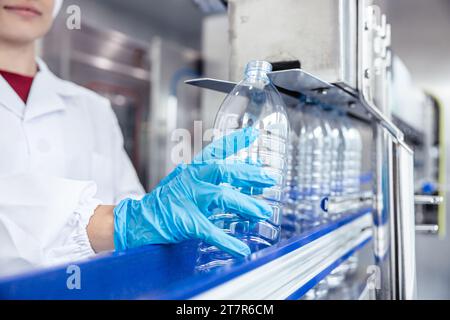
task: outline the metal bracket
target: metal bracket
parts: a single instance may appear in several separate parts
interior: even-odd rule
[[[439,230],[439,226],[434,224],[426,224],[422,225],[417,225],[415,226],[415,230],[417,233],[426,234],[437,234]]]
[[[416,195],[415,194],[414,199],[415,204],[422,205],[438,205],[442,203],[443,202],[443,198],[442,196],[422,195]]]
[[[424,195],[415,195],[414,197],[414,201],[415,205],[439,205],[444,202],[442,201],[444,200],[442,196]],[[439,231],[439,225],[435,224],[422,224],[420,225],[416,225],[414,230],[418,233],[425,234],[437,234]]]
[[[342,110],[370,122],[375,120],[389,132],[397,141],[403,141],[403,133],[377,108],[365,100],[362,95],[355,94],[337,84],[331,84],[316,77],[301,69],[287,69],[289,70],[275,71],[267,74],[275,86],[285,92],[284,96],[289,96],[291,103],[298,103],[298,99],[286,92],[296,93],[318,102],[334,108],[338,107]],[[235,82],[220,80],[209,78],[201,78],[184,81],[185,83],[191,85],[224,93],[228,93],[233,89],[236,84]]]

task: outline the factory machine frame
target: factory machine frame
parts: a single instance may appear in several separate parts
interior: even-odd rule
[[[230,1],[230,22],[232,38],[232,66],[239,71],[252,54],[252,49],[260,51],[253,53],[260,58],[262,52],[267,51],[262,57],[270,61],[285,58],[282,53],[274,53],[273,46],[258,46],[248,38],[253,28],[257,28],[260,34],[276,34],[277,15],[286,19],[286,15],[307,14],[309,10],[314,13],[315,21],[307,20],[308,26],[298,21],[287,27],[293,30],[284,30],[282,38],[291,31],[297,31],[295,40],[302,46],[285,45],[286,41],[278,43],[275,49],[281,52],[285,49],[298,58],[302,65],[302,69],[290,69],[271,72],[268,76],[283,94],[287,106],[295,105],[301,96],[341,109],[372,127],[374,134],[374,163],[373,172],[376,178],[374,194],[373,219],[373,247],[380,278],[380,286],[375,291],[376,299],[415,299],[416,291],[413,158],[413,151],[404,141],[403,133],[390,119],[389,93],[391,76],[390,25],[386,23],[386,16],[381,14],[379,8],[366,0],[317,1],[313,3],[306,1],[284,1],[285,8],[269,8],[271,2],[261,1]],[[227,93],[235,86],[233,82],[204,78],[186,81],[190,84]],[[258,22],[258,15],[264,16],[258,7],[274,12],[274,21],[266,27]],[[301,33],[304,29],[318,31],[313,36]],[[330,29],[337,30],[335,35],[323,31],[326,25]],[[317,55],[311,45],[323,50],[322,55]],[[335,46],[323,47],[323,43],[337,42]],[[287,23],[280,24],[285,28]]]

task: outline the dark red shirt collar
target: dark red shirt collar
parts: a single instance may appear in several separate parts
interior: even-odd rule
[[[0,70],[0,74],[8,83],[21,99],[26,104],[31,88],[34,78],[33,76],[27,76],[7,71]]]

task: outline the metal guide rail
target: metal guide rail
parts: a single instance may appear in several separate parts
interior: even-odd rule
[[[173,245],[152,245],[129,250],[125,252],[103,254],[89,260],[73,264],[69,269],[67,265],[9,278],[0,279],[0,299],[298,299],[356,251],[366,245],[372,239],[372,208],[367,208],[358,212],[350,214],[253,254],[246,259],[208,273],[201,273],[195,270],[198,241],[191,241]],[[74,264],[79,271],[80,288],[69,289],[68,282],[74,268]]]
[[[283,95],[287,105],[298,103],[302,96],[322,104],[327,105],[333,108],[338,108],[345,112],[365,121],[371,122],[375,120],[393,135],[399,141],[403,141],[403,134],[379,109],[367,102],[353,89],[339,83],[335,84],[328,83],[301,69],[290,69],[267,73],[273,83]],[[220,92],[228,93],[233,89],[236,84],[235,82],[206,78],[201,78],[184,81],[187,84]]]

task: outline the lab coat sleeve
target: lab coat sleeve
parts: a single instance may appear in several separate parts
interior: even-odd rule
[[[100,201],[95,199],[96,187],[95,183],[91,182],[71,180],[34,174],[0,177],[0,276],[9,275],[40,267],[46,267],[62,264],[87,258],[95,254],[90,244],[87,234],[86,227]]]
[[[124,147],[124,139],[117,119],[111,107],[110,110],[112,121],[112,128],[114,160],[114,172],[115,204],[126,198],[140,199],[145,193],[145,191],[140,182],[134,167]]]

